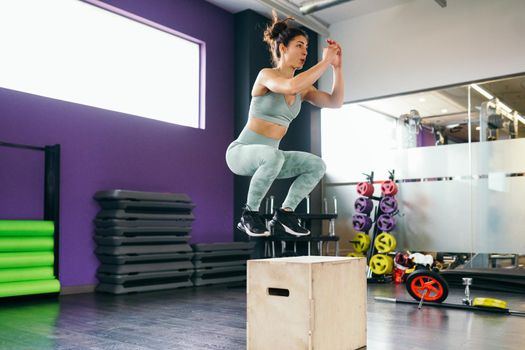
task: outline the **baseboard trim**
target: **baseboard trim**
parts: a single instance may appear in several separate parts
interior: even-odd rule
[[[69,286],[65,286],[61,287],[60,295],[82,294],[85,293],[93,293],[95,290],[96,285],[92,284],[94,285],[83,285]]]

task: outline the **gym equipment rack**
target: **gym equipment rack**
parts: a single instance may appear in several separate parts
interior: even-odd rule
[[[59,249],[60,227],[59,199],[60,193],[60,154],[61,148],[59,144],[52,145],[40,146],[13,143],[0,141],[0,147],[19,149],[41,152],[44,152],[44,210],[43,221],[32,222],[21,220],[14,221],[11,223],[24,223],[37,225],[46,222],[53,222],[52,233],[53,240],[52,249],[52,258],[49,266],[44,266],[40,264],[36,269],[27,270],[30,280],[24,281],[17,279],[17,282],[10,283],[7,274],[0,285],[1,301],[7,301],[13,299],[32,298],[36,295],[45,296],[57,296],[60,290],[59,275]],[[46,274],[37,278],[35,276],[42,272],[42,268],[52,267],[52,277],[50,280],[51,274]],[[5,254],[28,254],[27,252],[17,253],[0,253],[0,255]],[[18,266],[22,267],[26,259],[24,258]],[[31,231],[26,226],[25,231]],[[5,292],[2,292],[3,286],[5,287]],[[26,258],[31,258],[30,253]],[[41,283],[41,288],[37,287]],[[8,273],[5,270],[1,272]],[[38,268],[40,272],[36,271]]]
[[[288,254],[294,255],[298,255],[305,252],[308,256],[318,254],[322,256],[325,247],[327,256],[329,253],[329,243],[333,241],[335,246],[334,251],[335,256],[339,256],[339,243],[340,237],[336,235],[335,228],[335,221],[338,217],[337,210],[337,199],[333,196],[334,209],[334,213],[328,213],[328,203],[325,197],[323,201],[324,209],[324,213],[316,214],[310,213],[310,197],[306,197],[306,213],[296,213],[297,217],[304,226],[311,231],[312,225],[312,221],[317,220],[324,221],[328,221],[328,234],[311,233],[310,235],[300,237],[296,237],[285,233],[270,227],[271,236],[262,238],[264,241],[264,256],[271,257],[284,256]],[[270,209],[274,211],[274,196],[270,196],[266,201],[266,213],[262,215],[268,225],[269,221],[273,218],[273,213],[267,213]],[[298,244],[306,243],[306,251],[304,252],[298,252]],[[276,249],[276,243],[281,245],[280,254],[278,253],[279,249]],[[288,249],[289,243],[293,245],[293,250]],[[261,240],[259,237],[252,240]]]
[[[370,247],[368,250],[366,255],[368,264],[370,264],[370,261],[373,256],[378,253],[377,249],[375,247],[375,241],[380,232],[380,230],[377,224],[378,219],[383,213],[379,205],[375,205],[373,211],[374,215],[373,218],[372,235],[370,237]],[[369,266],[367,272],[367,277],[369,282],[391,282],[391,276],[378,275],[374,274]],[[365,175],[367,178],[367,182],[374,184],[374,172],[372,171],[370,175],[366,174]],[[367,197],[378,202],[379,203],[383,197],[383,193],[380,197],[371,195]],[[394,174],[396,170],[391,170],[393,171],[389,171],[389,180],[395,181]],[[397,210],[391,214],[393,216],[397,214]],[[364,232],[367,234],[369,232]]]

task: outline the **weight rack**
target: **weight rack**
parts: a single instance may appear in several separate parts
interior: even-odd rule
[[[6,291],[1,299],[4,301],[8,301],[12,299],[22,299],[34,296],[38,294],[43,295],[57,296],[60,290],[59,273],[60,214],[59,208],[60,190],[60,170],[61,148],[60,144],[40,146],[13,143],[0,141],[0,147],[19,149],[42,152],[44,153],[44,192],[43,215],[43,220],[52,222],[54,227],[53,234],[53,261],[52,265],[54,286],[48,289],[50,292],[31,292],[20,290],[14,291],[10,288],[11,291]]]
[[[371,230],[372,228],[372,235],[370,237],[370,247],[367,252],[367,261],[368,265],[367,272],[367,278],[369,282],[390,282],[393,278],[390,276],[386,277],[383,275],[377,275],[373,273],[370,267],[370,260],[375,254],[379,253],[375,246],[375,241],[378,235],[380,230],[377,224],[378,218],[383,214],[384,214],[379,205],[375,205],[373,210],[374,215],[372,219],[373,224]],[[374,173],[373,171],[369,174],[364,174],[367,178],[367,183],[374,184]],[[380,197],[374,196],[372,195],[367,197],[379,203],[385,195],[382,193]],[[395,170],[391,170],[393,171],[389,171],[389,175],[388,179],[395,182]],[[399,211],[399,209],[388,215],[395,216]],[[366,233],[370,232],[370,228]]]
[[[328,255],[330,242],[334,242],[335,248],[335,256],[339,256],[339,243],[340,237],[336,235],[335,228],[335,221],[338,217],[337,210],[337,200],[335,196],[333,197],[334,209],[334,213],[328,213],[327,198],[323,199],[324,207],[324,213],[318,214],[314,214],[310,213],[310,197],[306,196],[306,213],[295,213],[300,221],[307,229],[311,230],[311,224],[313,220],[328,220],[329,224],[328,235],[310,233],[310,235],[301,237],[297,237],[281,232],[270,226],[270,236],[265,238],[265,248],[264,255],[270,257],[274,257],[278,256],[276,247],[276,243],[281,245],[281,255],[287,251],[288,243],[293,243],[293,254],[298,254],[297,243],[305,243],[307,248],[306,254],[309,256],[317,253],[323,257],[323,248],[326,248],[326,254]],[[274,210],[274,196],[266,197],[266,214],[262,215],[268,225],[273,216],[269,209]],[[313,249],[312,244],[315,244],[316,249]]]

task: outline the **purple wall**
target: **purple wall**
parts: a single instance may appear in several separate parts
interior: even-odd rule
[[[179,126],[9,90],[0,89],[0,141],[36,145],[62,144],[61,197],[60,281],[66,286],[96,283],[95,274],[98,262],[94,254],[93,229],[92,222],[99,208],[92,198],[95,191],[116,188],[137,190],[187,193],[196,204],[192,242],[208,242],[231,241],[233,236],[232,222],[233,178],[224,161],[224,153],[233,136],[234,90],[234,70],[233,15],[203,1],[191,0],[108,0],[107,3],[189,35],[206,43],[207,64],[206,91],[206,130]],[[41,219],[43,198],[43,156],[37,152],[0,148],[0,219]]]

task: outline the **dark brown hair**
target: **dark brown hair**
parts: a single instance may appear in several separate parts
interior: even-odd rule
[[[280,21],[277,14],[275,10],[272,11],[272,23],[268,25],[264,32],[264,36],[263,40],[268,44],[272,57],[272,61],[275,66],[280,58],[281,54],[279,50],[279,46],[281,43],[287,47],[291,40],[298,36],[304,36],[308,41],[308,36],[305,31],[295,27],[290,27],[287,23],[287,21],[295,19],[292,17],[288,17],[284,20]]]

